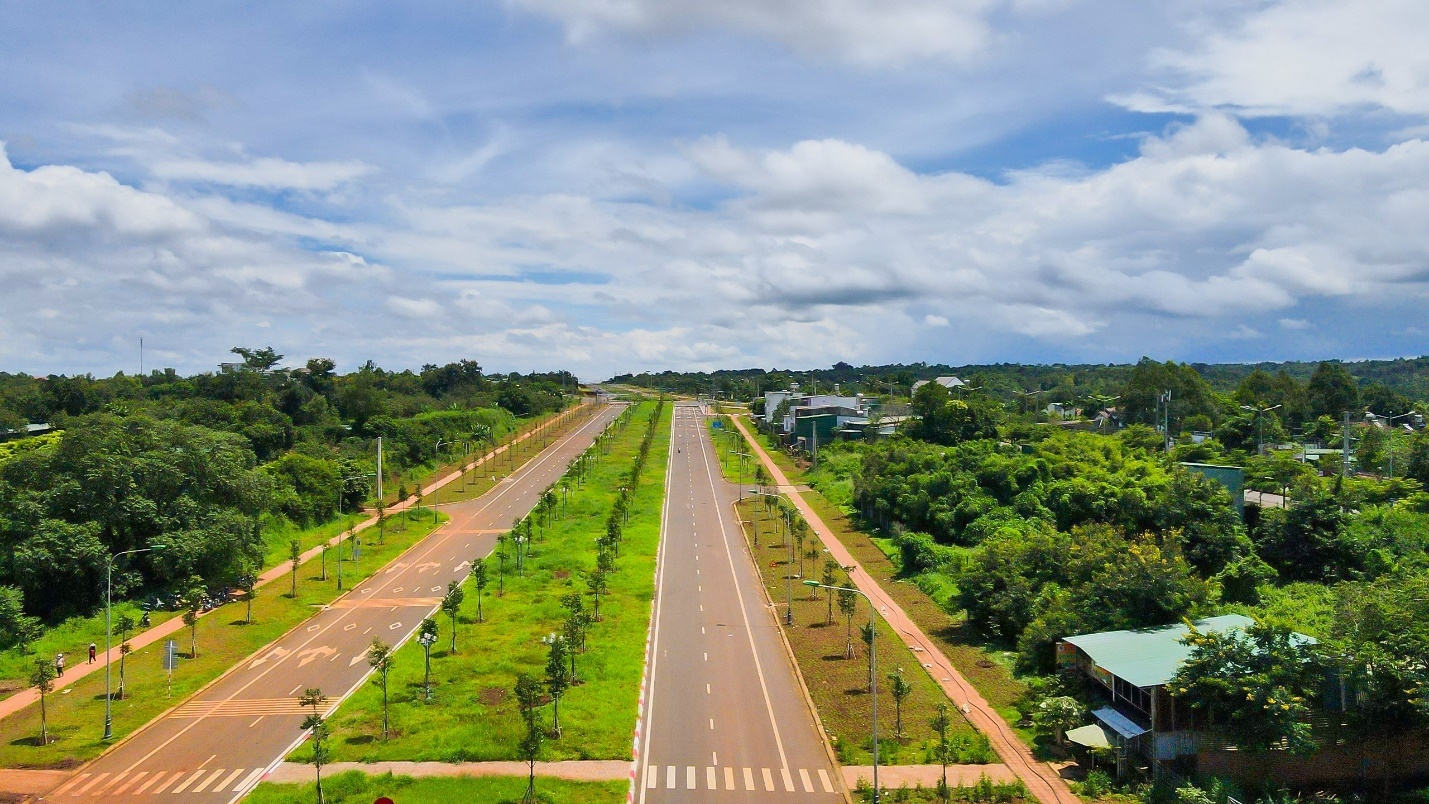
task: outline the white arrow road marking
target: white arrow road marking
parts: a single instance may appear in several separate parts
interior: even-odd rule
[[[464,568],[470,566],[470,561],[463,561],[456,565],[455,569],[458,573]]]
[[[442,565],[436,562],[426,562],[416,566],[419,573],[423,573],[429,569],[438,568]]]
[[[300,659],[298,663],[298,667],[302,667],[316,659],[319,655],[326,656],[331,656],[336,652],[335,649],[329,646],[323,646],[299,652]]]
[[[272,659],[276,659],[280,660],[289,654],[291,651],[281,647],[276,647],[264,656],[256,660],[250,664],[250,669],[258,666]]]
[[[399,569],[406,568],[408,565],[402,562],[398,562],[386,570],[389,574]]]
[[[352,658],[349,662],[349,667],[353,666],[367,658],[363,655],[359,655]]]

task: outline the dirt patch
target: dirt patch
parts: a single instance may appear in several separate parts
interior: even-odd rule
[[[498,687],[488,687],[481,692],[478,697],[481,703],[488,707],[493,707],[502,703],[508,696],[508,690]]]
[[[556,570],[553,574],[555,579],[566,579],[570,577],[570,571],[566,570]]]

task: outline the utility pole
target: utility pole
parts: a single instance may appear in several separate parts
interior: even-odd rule
[[[1349,478],[1350,472],[1350,411],[1346,410],[1344,414],[1342,432],[1342,475]]]

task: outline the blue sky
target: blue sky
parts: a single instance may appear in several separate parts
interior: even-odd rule
[[[494,371],[569,368],[590,379],[636,370],[909,361],[1128,361],[1143,356],[1205,361],[1378,357],[1429,353],[1429,324],[1423,313],[1429,269],[1429,58],[1418,35],[1429,28],[1429,6],[1409,0],[721,0],[510,0],[482,3],[0,3],[0,286],[0,371],[109,373],[135,369],[142,336],[149,366],[210,369],[235,345],[272,345],[295,361],[315,355],[400,367],[472,357]]]

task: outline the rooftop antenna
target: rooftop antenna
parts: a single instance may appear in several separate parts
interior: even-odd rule
[[[141,335],[139,339],[139,376],[141,379],[144,375],[143,354],[143,339]]]

